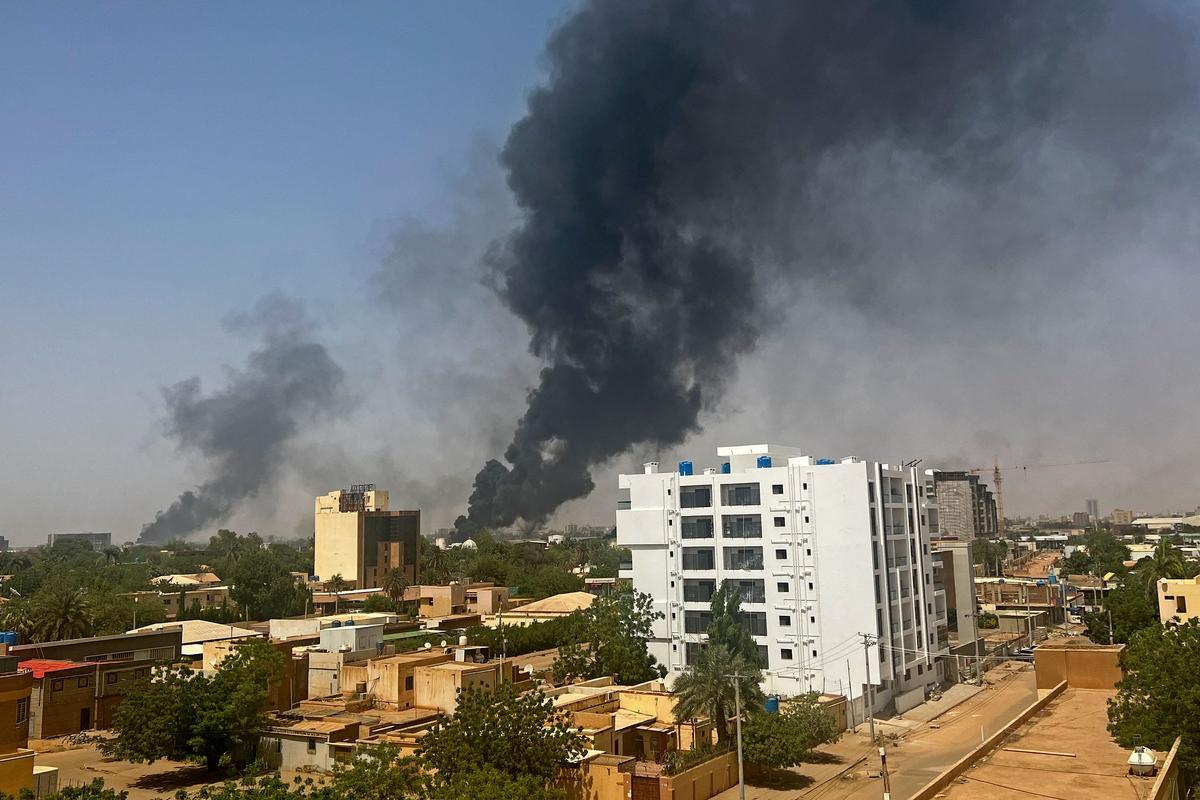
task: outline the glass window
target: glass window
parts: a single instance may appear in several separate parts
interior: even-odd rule
[[[28,720],[29,712],[29,705],[30,701],[28,697],[18,699],[16,706],[16,724],[22,724]]]
[[[707,611],[689,611],[684,612],[684,627],[685,633],[696,634],[701,634],[706,633],[711,622],[711,612]]]
[[[777,582],[777,591],[781,593],[786,593],[790,591],[789,584],[785,582]]]
[[[722,517],[723,529],[723,536],[733,538],[761,538],[762,534],[761,519],[758,515],[735,515]]]
[[[681,521],[681,526],[682,538],[687,539],[711,539],[714,535],[714,526],[712,517],[683,517]]]
[[[681,487],[680,498],[680,506],[683,508],[707,508],[712,506],[712,491],[711,486],[686,486]]]
[[[773,518],[774,527],[780,528],[785,527],[786,523],[785,517],[777,516]]]
[[[752,636],[767,636],[767,631],[766,612],[745,612],[744,617],[745,625]]]
[[[775,554],[777,559],[782,560],[787,558],[787,554],[786,549],[776,549]]]
[[[754,603],[761,603],[765,602],[765,582],[762,580],[737,580],[735,584],[743,602]]]
[[[788,648],[781,648],[780,653],[782,660],[788,661],[793,660],[793,653],[792,649]]]
[[[690,664],[694,663],[698,658],[700,654],[706,647],[706,643],[689,642],[685,642],[685,660]]]
[[[111,685],[117,683],[118,677],[117,673],[111,672],[106,674],[105,681],[107,685]]]
[[[779,625],[783,627],[787,627],[791,626],[791,617],[787,615],[780,615],[778,619],[779,619]]]
[[[769,649],[767,645],[758,645],[759,666],[765,670],[769,665]]]
[[[762,547],[727,547],[723,549],[724,568],[730,570],[763,570]]]
[[[683,569],[688,570],[713,570],[715,565],[714,554],[713,548],[695,548],[685,547],[683,550]]]
[[[775,495],[783,495],[783,484],[773,484],[772,487],[772,493]]]
[[[684,595],[685,602],[709,602],[716,590],[716,581],[712,579],[684,579],[683,585]]]
[[[732,484],[722,486],[722,501],[723,505],[737,506],[742,505],[760,505],[760,486],[756,483],[751,484]]]

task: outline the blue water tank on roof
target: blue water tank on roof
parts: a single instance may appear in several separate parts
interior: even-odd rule
[[[764,455],[757,458],[757,468],[770,468],[772,465],[772,458],[768,455]]]
[[[731,466],[729,462],[724,462],[721,466],[721,474],[730,474],[731,470]]]
[[[331,626],[331,627],[336,628],[340,628],[342,624],[343,623],[339,620],[333,620]]]
[[[779,713],[779,699],[777,695],[769,695],[766,699],[764,707],[766,712],[773,714]]]
[[[833,459],[824,458],[820,458],[815,461],[816,465],[832,465],[836,463]]]
[[[693,475],[693,462],[689,460],[679,461],[678,469],[680,476],[689,476]]]
[[[353,619],[348,619],[350,620],[347,620],[343,623],[345,627],[349,627],[354,626],[355,623]]]

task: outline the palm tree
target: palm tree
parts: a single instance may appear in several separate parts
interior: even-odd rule
[[[47,642],[86,637],[92,635],[95,627],[91,605],[83,589],[58,586],[42,590],[31,600],[30,623],[34,641]]]
[[[350,586],[340,573],[335,573],[327,582],[327,587],[334,593],[335,605],[335,614],[338,613],[340,597],[340,593]]]
[[[403,569],[399,568],[393,568],[386,573],[381,582],[381,587],[392,601],[398,611],[403,598],[404,594],[409,584],[407,577]]]
[[[1157,596],[1157,584],[1159,580],[1181,578],[1188,577],[1188,568],[1181,552],[1164,536],[1156,546],[1151,556],[1141,561],[1135,569],[1144,582],[1147,593],[1153,602]]]
[[[104,548],[102,552],[105,565],[111,565],[120,563],[123,556],[123,551],[118,547],[109,545],[109,546]]]
[[[28,642],[32,637],[32,625],[30,613],[29,601],[25,598],[17,596],[9,598],[0,607],[0,625],[4,630],[16,632],[23,641]]]
[[[449,582],[450,573],[447,555],[446,551],[436,546],[423,548],[422,557],[422,567],[432,582],[439,585],[443,585]]]
[[[743,709],[761,707],[765,698],[759,685],[761,672],[755,664],[721,644],[711,644],[700,653],[698,658],[686,668],[674,684],[676,718],[683,720],[704,716],[712,720],[717,732],[718,744],[725,744],[729,738],[729,720],[735,709],[735,682],[739,691]]]

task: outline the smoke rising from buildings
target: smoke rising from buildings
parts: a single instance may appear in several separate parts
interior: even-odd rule
[[[547,48],[548,82],[530,97],[527,115],[512,129],[501,158],[522,217],[518,226],[492,248],[487,267],[500,299],[529,328],[531,353],[544,364],[502,462],[491,460],[479,473],[460,530],[545,518],[563,503],[592,491],[592,470],[631,448],[674,446],[700,430],[702,412],[716,408],[738,363],[796,297],[817,290],[898,327],[920,330],[930,300],[957,304],[956,319],[996,325],[1007,303],[1088,275],[1096,260],[1137,236],[1157,214],[1194,223],[1196,158],[1189,136],[1196,120],[1195,20],[1176,7],[1153,4],[817,3],[595,2],[586,4],[552,35]],[[808,378],[803,361],[776,365],[777,380],[794,387]]]
[[[323,346],[312,338],[312,325],[298,302],[276,295],[263,297],[250,313],[233,315],[225,323],[231,331],[261,336],[261,347],[251,352],[243,369],[229,369],[226,387],[206,395],[202,392],[199,378],[192,377],[162,390],[168,413],[164,425],[166,435],[176,440],[178,450],[204,458],[212,477],[193,490],[186,491],[142,529],[141,540],[151,542],[186,536],[228,519],[240,503],[270,486],[284,464],[286,447],[303,425],[338,408],[344,372]]]

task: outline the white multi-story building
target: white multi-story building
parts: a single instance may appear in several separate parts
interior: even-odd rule
[[[632,568],[624,572],[637,590],[650,594],[663,618],[656,623],[649,649],[673,678],[705,645],[711,595],[723,580],[739,585],[747,622],[764,663],[764,690],[786,696],[821,690],[861,698],[868,680],[874,687],[875,706],[912,705],[927,685],[941,681],[946,644],[944,599],[935,585],[929,543],[930,516],[937,518],[931,479],[920,469],[846,458],[838,461],[802,455],[798,449],[764,444],[717,448],[720,466],[695,474],[691,462],[681,462],[677,471],[659,472],[657,462],[647,463],[643,474],[619,476],[617,543],[632,552]]]

